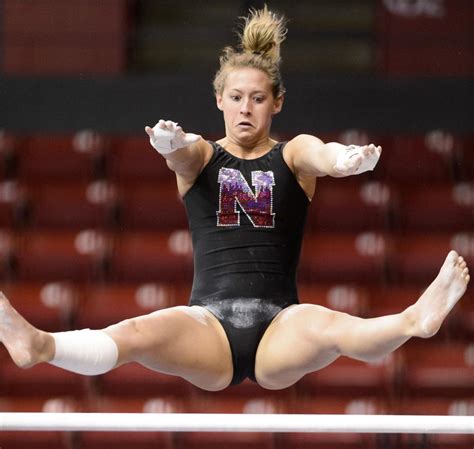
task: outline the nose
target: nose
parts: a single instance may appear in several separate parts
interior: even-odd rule
[[[240,113],[246,116],[250,114],[251,112],[251,104],[249,99],[243,99],[241,103]]]

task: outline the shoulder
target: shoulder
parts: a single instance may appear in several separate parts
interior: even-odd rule
[[[299,151],[304,150],[311,147],[316,146],[324,145],[323,141],[317,137],[312,135],[306,134],[299,134],[292,139],[288,142],[287,146],[289,146],[292,151]]]

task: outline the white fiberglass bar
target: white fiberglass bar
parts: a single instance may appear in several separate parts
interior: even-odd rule
[[[357,433],[420,433],[424,434],[439,433],[474,434],[474,416],[368,415],[328,415],[288,414],[194,414],[172,413],[167,414],[155,413],[0,413],[0,432],[8,430],[19,431],[128,431],[145,432],[149,431],[194,432],[307,432],[311,433],[334,432]]]

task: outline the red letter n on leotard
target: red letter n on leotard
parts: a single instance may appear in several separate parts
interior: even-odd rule
[[[235,169],[221,168],[219,172],[218,181],[220,185],[219,202],[219,209],[217,212],[217,226],[240,226],[240,213],[237,209],[237,203],[246,214],[254,227],[274,228],[274,223],[275,215],[272,211],[273,203],[273,197],[274,175],[272,171],[252,171],[252,184],[255,188],[255,194],[251,189],[241,172]]]

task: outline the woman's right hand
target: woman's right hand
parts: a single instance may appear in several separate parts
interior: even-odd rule
[[[159,122],[152,128],[146,125],[145,130],[150,139],[150,144],[161,154],[168,154],[180,148],[182,148],[197,142],[200,138],[200,136],[192,133],[185,133],[177,123],[169,120],[159,120]]]

